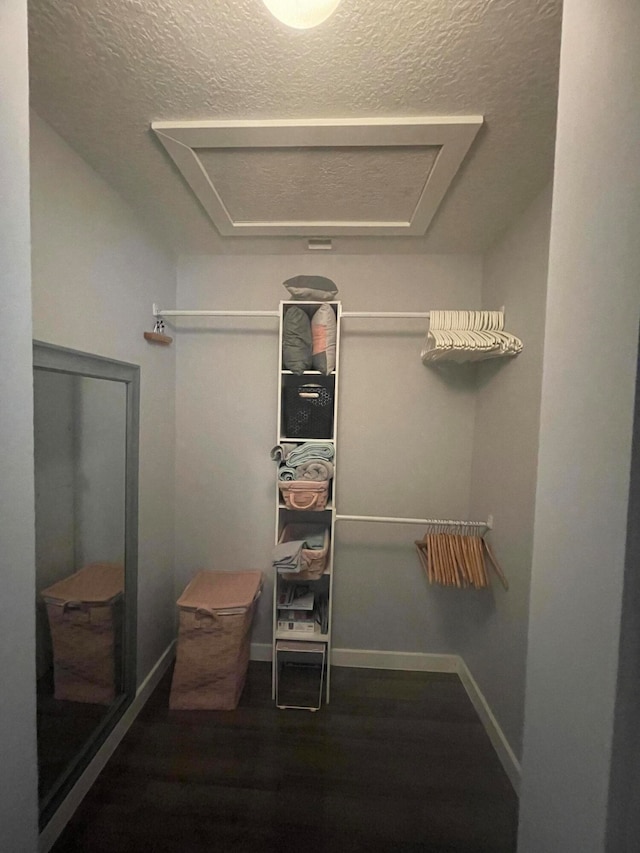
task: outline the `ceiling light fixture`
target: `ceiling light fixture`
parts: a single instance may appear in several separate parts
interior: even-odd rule
[[[307,29],[317,26],[329,18],[339,4],[341,0],[263,0],[266,7],[278,20],[290,27],[297,29]]]

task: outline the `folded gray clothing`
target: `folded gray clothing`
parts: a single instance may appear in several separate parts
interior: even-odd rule
[[[283,443],[273,447],[270,452],[271,459],[274,461],[281,462],[285,460],[286,456],[294,450],[295,450],[298,445],[294,443]]]
[[[278,470],[278,479],[282,481],[291,481],[296,479],[296,469],[289,467],[285,465],[281,465]]]
[[[300,465],[295,468],[295,480],[323,481],[330,480],[333,476],[334,471],[333,464],[327,460],[319,459],[313,459]]]
[[[331,461],[334,456],[334,449],[333,445],[329,443],[316,442],[312,443],[308,442],[297,447],[286,456],[285,459],[287,466],[295,468],[304,463],[312,460],[323,459]]]
[[[272,553],[272,565],[278,572],[285,572],[296,573],[301,570],[301,552],[305,544],[305,540],[294,540],[287,542],[278,544],[274,549]]]

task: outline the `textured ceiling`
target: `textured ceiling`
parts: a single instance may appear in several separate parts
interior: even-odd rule
[[[365,149],[356,153],[350,150],[318,148],[292,151],[276,148],[249,151],[208,150],[200,154],[200,159],[234,220],[286,220],[292,218],[300,220],[333,220],[337,209],[343,219],[408,219],[417,204],[424,181],[424,174],[429,172],[435,158],[432,149]],[[385,175],[392,169],[395,180],[392,186],[380,183],[380,175]],[[291,209],[290,200],[295,199],[295,210]]]
[[[425,237],[336,238],[333,246],[339,251],[480,251],[487,247],[552,177],[561,5],[558,0],[343,0],[333,17],[316,29],[297,32],[277,23],[259,0],[32,0],[29,9],[32,107],[178,251],[216,252],[299,251],[305,244],[300,238],[221,238],[149,128],[152,120],[260,119],[483,115],[485,122]],[[249,182],[233,190],[239,207],[246,203],[252,187]],[[270,180],[277,184],[278,168],[271,153]],[[242,180],[244,171],[235,166],[227,180]],[[222,169],[222,157],[210,168]],[[373,196],[372,201],[372,207],[385,201]]]
[[[205,150],[199,154],[199,158],[234,220],[333,220],[338,209],[342,219],[409,219],[419,200],[425,179],[434,163],[438,148],[431,146],[427,148],[395,148],[354,150],[342,148],[280,149]],[[381,183],[380,176],[391,172],[394,178],[393,184]],[[290,207],[295,198],[295,209]]]

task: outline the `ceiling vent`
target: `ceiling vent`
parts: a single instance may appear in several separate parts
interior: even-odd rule
[[[319,119],[295,120],[176,122],[154,122],[151,126],[222,236],[423,236],[484,120],[479,116],[341,120]]]

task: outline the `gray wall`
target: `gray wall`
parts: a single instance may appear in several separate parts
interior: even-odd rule
[[[510,584],[507,592],[493,574],[491,593],[468,594],[461,601],[459,650],[480,687],[516,755],[521,758],[524,703],[526,651],[537,460],[551,198],[549,186],[484,258],[483,307],[490,309],[506,306],[506,328],[524,340],[524,350],[517,358],[479,363],[472,478],[471,517],[482,519],[494,515],[494,530],[488,537]]]
[[[34,375],[34,438],[36,528],[36,592],[42,590],[89,562],[122,562],[124,558],[124,532],[126,429],[126,390],[124,384],[100,379],[37,370]]]
[[[628,515],[627,542],[620,650],[613,746],[611,782],[609,793],[609,811],[607,823],[607,852],[612,853],[633,853],[637,848],[640,835],[640,766],[637,759],[640,753],[640,635],[640,526],[637,522],[640,517],[640,372],[637,377],[630,495]]]
[[[640,184],[640,104],[636,87],[640,76],[640,5],[634,0],[565,0],[550,250],[530,616],[519,853],[599,853],[604,849],[621,618],[640,298]]]
[[[34,335],[37,339],[141,365],[139,524],[138,679],[144,678],[174,635],[175,606],[173,573],[174,535],[175,348],[155,346],[145,341],[142,333],[152,327],[152,302],[175,303],[175,265],[141,227],[132,211],[44,122],[32,114],[32,240]]]
[[[126,417],[126,387],[123,383],[89,377],[78,377],[77,382],[75,479],[76,491],[76,569],[91,562],[124,562],[125,522]]]
[[[52,665],[52,652],[46,605],[38,593],[90,562],[124,562],[125,469],[126,449],[126,390],[124,384],[100,379],[36,370],[34,374],[34,442],[36,541],[36,640],[37,676],[42,676]]]
[[[177,585],[180,590],[197,568],[269,568],[274,531],[274,467],[268,452],[275,442],[277,386],[277,325],[270,320],[181,320],[177,344]],[[351,514],[468,517],[475,396],[475,372],[466,369],[438,370],[425,368],[419,359],[427,323],[408,321],[381,324],[356,319],[343,321],[337,490],[340,512]],[[442,256],[411,257],[339,256],[319,259],[308,256],[182,257],[178,277],[178,306],[189,308],[277,308],[279,300],[289,297],[280,282],[299,273],[326,275],[337,283],[344,310],[396,310],[425,311],[432,307],[475,308],[480,301],[481,265],[480,257]],[[334,610],[334,646],[345,648],[455,653],[459,628],[457,592],[427,587],[412,542],[420,531],[408,527],[342,525],[337,541]],[[268,643],[271,636],[271,599],[268,589],[261,603],[253,640]]]
[[[74,408],[76,379],[68,375],[39,370],[34,372],[34,444],[36,531],[36,593],[72,572],[75,566],[76,510],[75,491],[75,449]]]
[[[4,592],[0,598],[0,620],[2,640],[0,644],[0,820],[2,849],[8,853],[34,853],[37,841],[37,780],[36,757],[34,566],[35,559],[33,475],[31,317],[30,274],[28,78],[27,51],[27,12],[25,0],[4,0],[0,6],[0,185],[3,194],[0,206],[0,297],[2,324],[0,343],[0,568]]]
[[[36,573],[35,582],[36,602],[36,648],[37,674],[39,679],[52,665],[52,650],[46,606],[37,593],[71,573],[75,566],[76,514],[75,485],[75,444],[74,409],[76,377],[36,369],[33,376],[34,394],[34,413],[33,417],[36,537]]]

